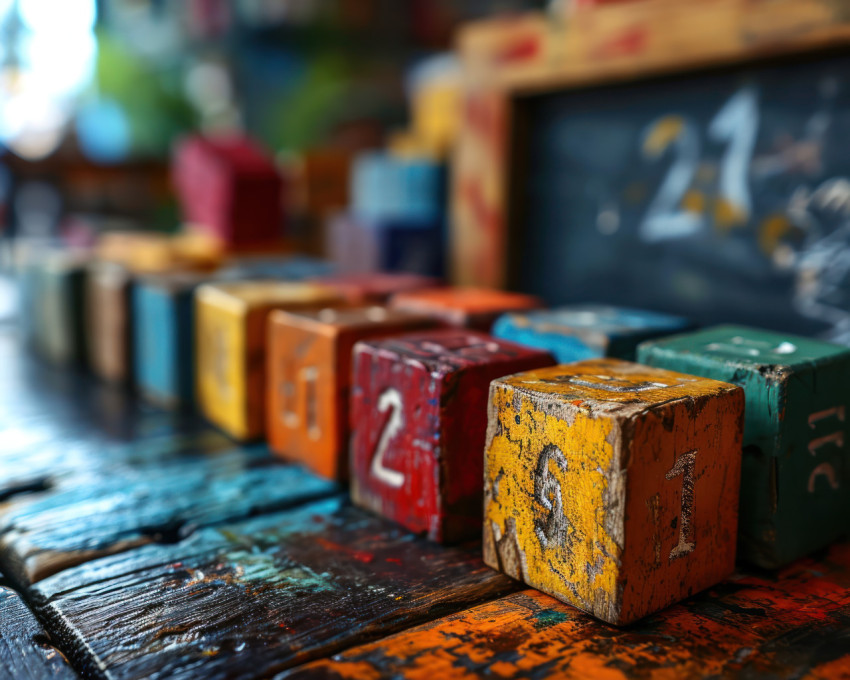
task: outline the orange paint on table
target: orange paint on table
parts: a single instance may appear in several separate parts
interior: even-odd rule
[[[583,680],[587,678],[621,680],[632,678],[672,679],[699,677],[744,678],[765,677],[830,680],[849,677],[850,651],[845,633],[850,622],[850,544],[836,544],[823,561],[805,559],[772,576],[738,574],[714,588],[625,629],[614,629],[540,592],[528,590],[498,599],[287,672],[279,680],[322,678],[375,680],[387,677],[409,680],[469,680],[480,677]]]
[[[470,328],[487,332],[499,315],[508,312],[539,308],[543,304],[539,297],[493,289],[480,288],[447,287],[399,293],[391,298],[390,307],[428,315],[452,326]]]

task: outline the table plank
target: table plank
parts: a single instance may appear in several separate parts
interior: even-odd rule
[[[81,479],[79,475],[58,482],[55,488],[15,498],[0,506],[0,563],[21,589],[63,569],[158,540],[178,540],[200,527],[241,520],[256,514],[280,510],[339,492],[337,485],[317,477],[298,466],[284,464],[270,454],[266,446],[205,450],[205,437],[191,437],[161,442],[159,446],[122,447],[119,457]]]
[[[479,545],[448,549],[407,534],[401,528],[350,506],[342,497],[226,527],[204,529],[175,545],[151,545],[69,569],[35,584],[31,591],[37,608],[83,673],[120,680],[135,678],[262,678],[286,668],[513,591],[516,583],[482,565]]]
[[[850,544],[835,545],[823,560],[804,559],[776,575],[739,574],[719,586],[627,628],[616,629],[537,591],[528,590],[510,595],[281,674],[276,680],[342,679],[464,679],[480,677],[513,678],[606,678],[612,680],[627,678],[850,678]]]
[[[49,639],[34,616],[17,593],[9,588],[0,586],[0,677],[18,680],[41,680],[45,678],[51,678],[55,680],[70,680],[78,677],[61,653],[51,646]]]

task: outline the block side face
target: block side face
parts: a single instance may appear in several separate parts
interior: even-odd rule
[[[270,445],[287,459],[299,461],[325,477],[336,478],[338,473],[337,398],[333,340],[312,328],[286,323],[285,317],[277,316],[270,321],[267,355],[267,431]]]
[[[195,306],[196,348],[196,371],[198,407],[207,419],[236,438],[248,437],[248,427],[245,413],[246,369],[247,351],[245,341],[247,326],[244,309],[218,305],[215,301],[198,298]]]
[[[444,376],[433,375],[416,363],[399,361],[398,357],[378,350],[368,343],[360,343],[355,348],[351,405],[351,492],[355,503],[403,525],[413,532],[426,533],[435,540],[439,539],[441,511],[439,493],[440,459],[441,455],[440,404]]]
[[[652,409],[633,422],[631,459],[628,465],[625,520],[625,544],[622,563],[623,601],[620,623],[629,623],[713,585],[732,573],[735,561],[744,401],[742,391],[726,389],[716,393],[680,399]]]
[[[131,318],[128,313],[130,286],[127,278],[114,281],[104,276],[91,276],[88,282],[86,312],[90,339],[90,363],[95,372],[104,379],[117,382],[126,380],[130,373],[128,364],[132,339]]]
[[[504,380],[493,383],[490,395],[488,435],[485,454],[484,495],[484,560],[491,566],[609,622],[619,620],[619,585],[624,497],[621,490],[617,426],[612,418],[592,416],[572,408],[555,394],[527,394]]]
[[[850,524],[850,397],[847,386],[850,382],[850,357],[841,356],[830,362],[793,373],[787,382],[785,407],[782,416],[783,437],[776,458],[775,487],[776,491],[774,524],[775,530],[775,566],[783,565],[831,543],[846,533]]]
[[[177,310],[174,299],[166,293],[150,287],[136,287],[133,292],[134,334],[134,359],[137,382],[143,391],[161,400],[167,401],[176,400],[179,396],[179,377],[181,369],[177,354],[178,327]]]

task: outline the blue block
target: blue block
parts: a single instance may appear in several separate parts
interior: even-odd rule
[[[634,360],[638,344],[645,340],[688,330],[692,327],[691,321],[681,317],[641,310],[591,304],[587,304],[521,313],[508,313],[498,319],[491,332],[494,336],[528,346],[548,350],[560,364],[606,356]]]
[[[431,224],[444,221],[446,213],[446,171],[444,165],[429,160],[398,158],[383,153],[369,152],[357,157],[353,165],[351,179],[351,204],[353,213],[366,221],[383,222],[391,221],[402,224]]]
[[[137,384],[142,394],[151,401],[166,408],[186,407],[194,403],[194,305],[193,296],[195,288],[206,279],[200,276],[175,274],[141,278],[133,290],[134,339],[135,353],[134,358]]]

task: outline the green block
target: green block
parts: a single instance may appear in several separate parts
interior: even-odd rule
[[[721,326],[643,343],[638,350],[638,362],[737,384],[745,389],[745,421],[739,520],[739,558],[763,567],[776,568],[823,547],[844,535],[850,527],[850,454],[844,444],[850,444],[847,415],[850,392],[850,349],[806,338],[736,326]]]

